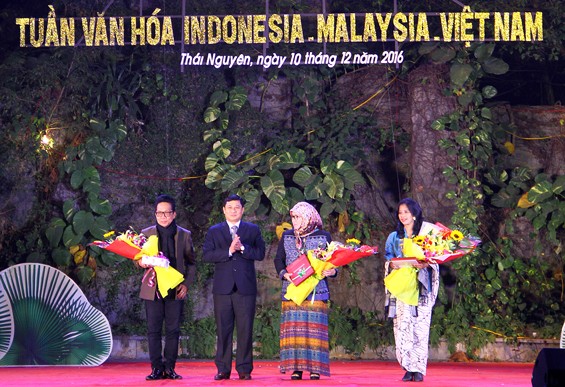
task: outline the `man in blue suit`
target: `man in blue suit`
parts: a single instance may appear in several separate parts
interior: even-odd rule
[[[252,345],[253,341],[253,324],[255,313],[257,289],[255,262],[263,260],[265,255],[265,244],[258,226],[241,220],[244,212],[244,200],[237,195],[231,194],[224,201],[223,211],[226,221],[215,225],[209,229],[205,238],[203,249],[203,261],[215,264],[213,288],[214,311],[217,331],[217,349],[215,360],[218,373],[214,376],[215,380],[229,379],[231,374],[232,360],[232,346],[234,327],[234,323],[237,331],[236,369],[239,375],[239,379],[250,380],[253,367]]]

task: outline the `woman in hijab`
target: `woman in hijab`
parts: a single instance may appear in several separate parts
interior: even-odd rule
[[[284,297],[290,282],[291,275],[287,272],[286,267],[295,261],[300,255],[317,248],[325,249],[331,240],[331,235],[322,229],[323,225],[320,215],[313,206],[305,202],[299,202],[290,211],[293,228],[284,232],[280,240],[274,263],[277,273],[282,281],[282,309],[280,331],[280,345],[281,373],[292,372],[291,379],[300,380],[304,371],[310,372],[310,379],[318,380],[321,375],[330,376],[329,357],[328,320],[330,295],[327,278],[337,276],[337,270],[333,268],[322,272],[324,277],[300,306]]]

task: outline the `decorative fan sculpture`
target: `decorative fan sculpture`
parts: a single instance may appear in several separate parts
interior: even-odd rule
[[[102,364],[110,355],[112,348],[112,338],[111,329],[107,318],[90,304],[78,285],[62,272],[48,265],[33,263],[25,263],[10,267],[0,273],[0,365],[77,365],[94,366]]]

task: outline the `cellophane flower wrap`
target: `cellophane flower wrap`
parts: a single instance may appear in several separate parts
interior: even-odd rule
[[[418,235],[412,238],[403,238],[402,243],[403,257],[392,258],[391,262],[398,268],[386,276],[384,280],[385,286],[390,293],[398,299],[409,305],[418,305],[417,269],[411,266],[415,263],[424,262],[442,264],[453,260],[471,252],[479,245],[480,239],[473,237],[464,237],[460,231],[456,230],[452,230],[440,223],[436,223],[431,231],[425,235]]]
[[[147,237],[142,233],[138,233],[130,229],[116,237],[112,238],[116,232],[112,231],[104,235],[106,241],[95,241],[90,244],[99,247],[131,260],[139,260],[145,257],[156,258],[159,260],[168,260],[158,249],[158,237],[154,235]],[[185,280],[183,275],[174,268],[168,265],[155,266],[150,269],[155,271],[155,275],[157,279],[157,287],[160,294],[164,297],[168,294],[169,289],[174,289]]]
[[[440,223],[436,223],[434,229],[425,235],[418,235],[412,238],[403,238],[403,256],[406,258],[414,258],[431,263],[445,263],[461,257],[473,251],[480,243],[480,239],[470,236],[465,237],[461,231],[457,230],[452,230]]]
[[[377,247],[362,245],[357,239],[348,239],[345,244],[335,241],[330,242],[323,249],[322,247],[315,249],[306,251],[306,255],[310,264],[313,269],[313,273],[297,285],[293,283],[289,284],[284,298],[294,301],[297,305],[301,305],[308,296],[316,287],[320,280],[324,279],[323,271],[346,265],[357,260],[377,253]]]

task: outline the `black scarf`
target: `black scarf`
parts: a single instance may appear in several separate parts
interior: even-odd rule
[[[169,259],[171,267],[177,268],[176,263],[175,244],[175,240],[174,238],[177,232],[177,226],[174,219],[171,224],[167,227],[163,227],[158,224],[156,225],[158,237],[159,245],[159,250]]]

